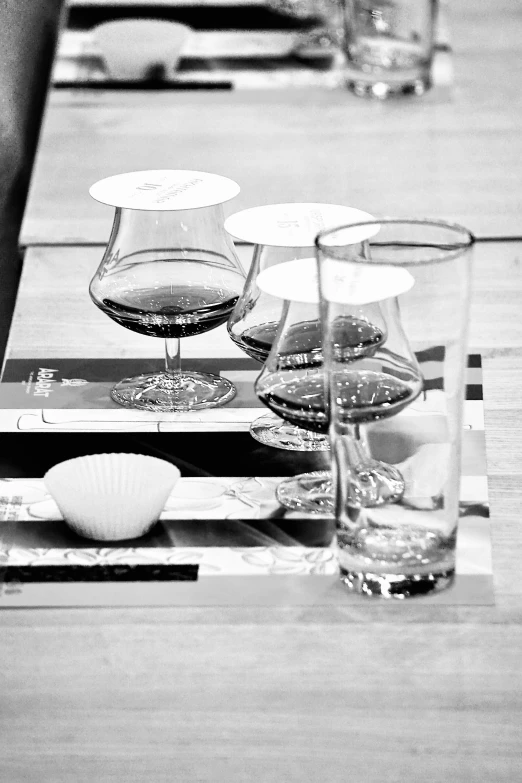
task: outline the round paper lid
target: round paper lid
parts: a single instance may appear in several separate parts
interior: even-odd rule
[[[187,170],[148,170],[125,173],[102,179],[91,186],[89,193],[97,201],[115,207],[141,210],[162,211],[195,209],[214,205],[228,201],[237,195],[240,191],[239,185],[231,179],[211,173]]]
[[[338,303],[359,306],[398,296],[411,288],[414,284],[414,279],[410,272],[403,268],[380,265],[366,265],[327,259],[323,262],[323,293],[327,301]],[[307,303],[319,303],[319,292],[317,262],[315,258],[305,258],[282,263],[263,270],[257,277],[257,285],[263,292],[281,299]]]
[[[260,206],[244,210],[228,217],[224,224],[227,231],[235,238],[252,244],[285,247],[313,247],[317,234],[326,229],[353,223],[375,220],[373,216],[361,210],[341,205],[314,203],[287,203]],[[366,228],[367,234],[362,238],[368,238],[378,232],[378,226],[374,226]]]

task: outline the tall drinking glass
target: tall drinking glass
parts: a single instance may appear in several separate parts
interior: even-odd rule
[[[422,95],[431,85],[431,71],[434,49],[434,35],[438,4],[438,0],[342,0],[344,12],[345,32],[344,38],[345,74],[347,86],[357,95],[385,99],[390,96],[404,94]]]
[[[441,590],[454,580],[460,485],[461,445],[473,235],[463,227],[435,220],[383,219],[375,222],[341,227],[320,233],[316,242],[320,286],[324,363],[329,416],[338,551],[342,581],[358,593],[400,598]],[[388,300],[392,295],[397,303],[394,334],[370,356],[347,365],[339,359],[338,324],[356,304]],[[404,483],[401,493],[387,501],[374,500],[361,484],[360,447],[361,439],[373,458],[391,464]],[[380,231],[363,244],[359,241],[356,231],[378,225]]]

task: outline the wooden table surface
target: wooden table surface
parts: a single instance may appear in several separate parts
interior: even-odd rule
[[[103,256],[104,248],[100,246],[35,246],[27,250],[7,354],[9,358],[55,358],[162,357],[162,341],[122,328],[94,306],[88,292],[89,284]],[[471,316],[470,351],[480,352],[486,359],[495,358],[500,354],[522,356],[522,321],[521,312],[522,290],[522,241],[477,242],[474,251],[474,293]],[[209,356],[213,353],[209,346],[219,345],[220,356],[245,356],[228,337],[224,326],[207,333],[182,340],[182,355]],[[239,254],[244,267],[248,264],[253,250],[247,246],[239,246]],[[48,307],[52,300],[57,307]]]
[[[452,89],[435,90],[421,99],[380,102],[364,101],[343,90],[239,90],[235,92],[179,91],[105,93],[99,90],[57,91],[51,94],[22,232],[22,244],[60,243],[77,244],[107,242],[114,211],[91,200],[88,187],[100,178],[130,170],[161,168],[185,168],[226,174],[241,184],[241,195],[227,205],[228,212],[260,204],[288,201],[325,201],[356,206],[373,214],[440,217],[464,224],[481,237],[521,236],[522,135],[520,131],[522,67],[519,42],[522,38],[522,18],[517,0],[503,0],[492,10],[488,0],[465,0],[450,9],[449,24],[454,56],[455,83]]]
[[[258,607],[13,610],[0,613],[0,778],[7,783],[86,783],[109,781],[335,783],[352,779],[375,783],[423,779],[431,782],[518,781],[522,771],[522,322],[521,214],[522,148],[520,89],[522,15],[517,1],[455,3],[452,40],[456,48],[457,81],[450,101],[366,103],[346,94],[299,91],[275,94],[171,93],[152,96],[60,93],[49,104],[22,240],[29,245],[9,348],[10,356],[124,355],[155,356],[156,343],[113,325],[89,303],[85,288],[100,259],[101,245],[107,238],[112,215],[88,198],[87,185],[104,175],[148,166],[190,167],[219,171],[237,179],[244,187],[233,208],[284,199],[342,201],[376,213],[430,214],[461,221],[482,237],[497,237],[499,241],[477,243],[470,348],[483,354],[486,433],[491,510],[495,606],[484,607],[425,606],[421,601],[389,602],[365,600],[342,607]]]

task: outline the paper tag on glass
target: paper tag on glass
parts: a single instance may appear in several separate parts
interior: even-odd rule
[[[160,211],[196,209],[223,203],[235,197],[240,191],[239,184],[223,176],[205,172],[185,170],[149,170],[124,173],[103,179],[92,185],[89,192],[94,199],[110,206],[130,209]]]
[[[313,247],[318,233],[326,229],[354,223],[374,220],[373,216],[361,210],[341,205],[314,203],[288,203],[261,206],[247,209],[232,215],[225,220],[225,229],[236,239],[258,245],[286,247]],[[361,241],[376,234],[380,226],[360,227]]]
[[[336,303],[355,305],[364,305],[400,295],[410,289],[414,284],[414,278],[408,270],[398,267],[379,265],[367,265],[328,259],[323,262],[323,295],[326,300]],[[319,302],[319,288],[316,258],[306,258],[282,263],[264,270],[257,276],[257,285],[264,293],[286,300],[313,303]]]

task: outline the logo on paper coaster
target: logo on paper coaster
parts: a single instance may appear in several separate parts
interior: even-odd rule
[[[91,197],[100,202],[115,207],[142,210],[160,211],[196,209],[223,203],[235,197],[240,191],[239,185],[232,180],[223,176],[205,172],[185,170],[150,170],[124,173],[103,179],[92,185],[89,191]]]
[[[230,215],[225,222],[225,229],[236,239],[258,245],[285,247],[313,247],[318,233],[329,228],[374,220],[373,216],[363,211],[347,206],[317,203],[290,203],[259,206]],[[378,224],[361,229],[367,238],[377,233],[379,229]]]

